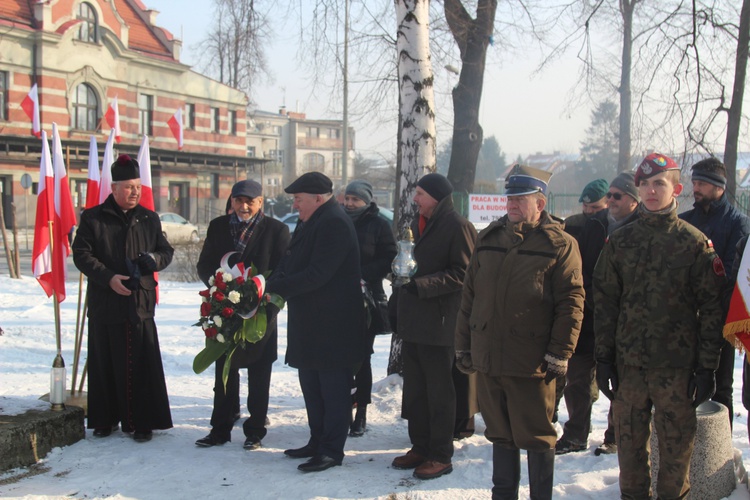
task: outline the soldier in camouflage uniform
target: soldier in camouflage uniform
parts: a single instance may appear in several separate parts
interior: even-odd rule
[[[645,158],[636,172],[635,182],[642,200],[639,220],[613,233],[605,245],[594,272],[595,333],[597,369],[597,381],[602,392],[613,401],[614,419],[619,458],[621,498],[626,499],[651,499],[649,448],[651,411],[654,407],[653,421],[659,440],[660,469],[655,493],[662,499],[684,498],[689,490],[689,468],[696,428],[695,408],[714,394],[715,374],[723,341],[720,333],[723,317],[720,294],[725,279],[723,266],[710,241],[699,230],[677,218],[675,197],[680,193],[679,168],[673,160],[654,152]]]

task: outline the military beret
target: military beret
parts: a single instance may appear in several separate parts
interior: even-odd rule
[[[111,166],[112,181],[115,182],[136,179],[140,178],[139,166],[138,162],[125,154],[121,154]]]
[[[553,174],[549,172],[524,165],[516,164],[512,168],[510,173],[506,179],[504,194],[508,196],[520,196],[539,192],[546,195],[549,180]]]
[[[319,172],[307,172],[298,178],[285,188],[285,192],[291,194],[301,193],[318,194],[323,194],[332,193],[332,180],[325,175]]]
[[[608,190],[608,185],[606,179],[597,179],[592,181],[585,186],[579,199],[579,203],[592,203],[602,199],[606,194]]]
[[[642,179],[646,179],[665,171],[676,170],[680,170],[680,168],[674,160],[667,156],[655,152],[645,157],[639,166],[634,177],[635,186],[639,186]]]

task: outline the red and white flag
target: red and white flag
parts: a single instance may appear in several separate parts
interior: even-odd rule
[[[150,149],[148,135],[143,135],[142,143],[137,158],[139,166],[141,185],[141,194],[140,205],[150,210],[154,211],[155,209],[151,171],[150,158]]]
[[[181,150],[183,146],[183,126],[182,111],[182,107],[179,107],[173,116],[169,119],[167,123],[171,131],[178,143],[178,150]]]
[[[32,256],[32,270],[33,274],[49,297],[53,293],[52,272],[52,258],[49,222],[54,220],[54,176],[46,132],[41,131],[42,143],[42,155],[40,163],[40,174],[38,186],[36,215],[34,231],[34,238]]]
[[[54,205],[55,211],[53,229],[53,264],[52,268],[53,286],[58,302],[64,302],[66,295],[65,282],[67,278],[67,258],[71,252],[69,240],[69,235],[76,224],[76,217],[62,151],[61,142],[56,123],[52,123],[53,137],[52,161],[54,172]]]
[[[154,201],[150,159],[150,149],[148,135],[143,135],[142,143],[137,157],[137,161],[139,165],[140,178],[141,182],[141,194],[140,205],[155,212],[155,205]],[[159,304],[159,288],[157,284],[156,291],[156,303]],[[158,282],[158,273],[154,273],[154,279]]]
[[[32,122],[32,132],[34,136],[41,137],[40,118],[39,108],[38,89],[36,82],[21,103],[22,108]]]
[[[117,143],[120,143],[121,137],[120,120],[119,115],[118,100],[117,96],[115,96],[108,109],[104,117],[110,128],[115,131],[115,139]]]
[[[93,134],[90,138],[90,146],[88,166],[87,192],[86,201],[84,208],[86,209],[91,208],[99,204],[100,174],[98,158],[98,149],[95,137]]]
[[[750,244],[746,245],[742,256],[738,273],[736,279],[736,284],[731,297],[729,309],[723,330],[723,334],[726,340],[741,350],[750,351],[750,255]]]
[[[111,167],[114,162],[114,144],[113,146],[115,132],[113,128],[106,143],[103,157],[99,193],[99,204],[103,203],[111,193],[111,186],[112,182]]]

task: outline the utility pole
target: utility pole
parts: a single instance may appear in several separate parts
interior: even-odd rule
[[[342,156],[342,188],[348,184],[347,174],[348,166],[348,115],[348,54],[349,22],[349,12],[350,0],[344,0],[345,4],[345,22],[344,45],[343,72],[343,131],[342,135],[343,139]]]

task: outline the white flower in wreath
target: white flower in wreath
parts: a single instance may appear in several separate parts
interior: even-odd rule
[[[222,324],[222,318],[218,315],[217,315],[212,318],[212,319],[217,328],[221,328]]]
[[[201,301],[204,302],[209,302],[209,298],[207,297],[205,297],[201,296]]]
[[[211,288],[209,290],[209,295],[212,296],[217,291],[217,287],[215,286],[211,286]]]
[[[225,343],[225,339],[223,335],[219,333],[216,337],[216,340],[221,343]]]
[[[222,278],[225,283],[227,283],[231,282],[233,278],[232,274],[228,273],[229,272],[225,272],[222,274]]]
[[[228,295],[228,299],[231,303],[236,304],[240,302],[241,297],[238,291],[230,291]]]
[[[208,282],[209,286],[213,286],[215,282],[215,280],[214,276],[210,276]]]

